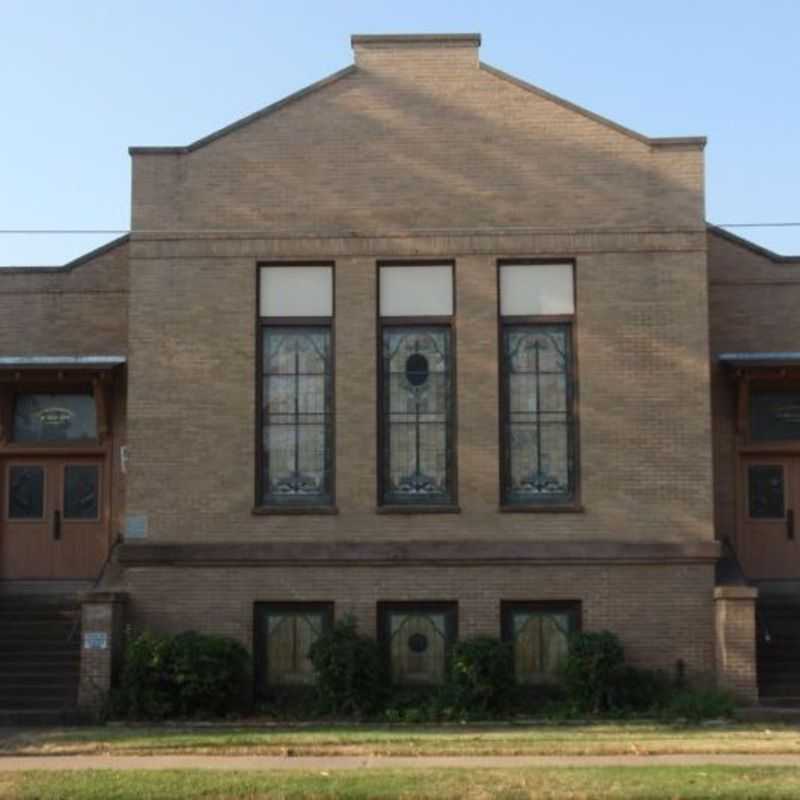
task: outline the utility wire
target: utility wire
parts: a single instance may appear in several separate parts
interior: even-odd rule
[[[120,235],[135,232],[128,229],[0,229],[0,235]],[[217,234],[259,234],[268,235],[269,232],[257,229],[249,230],[204,229],[188,230],[160,230],[137,230],[136,233],[153,234],[188,234],[193,233],[202,234],[206,233]],[[775,228],[800,227],[800,221],[788,221],[784,222],[725,223],[710,223],[716,227],[723,228]],[[630,229],[597,228],[592,230],[600,232],[630,232]],[[559,232],[557,228],[540,229],[533,226],[535,230]],[[424,232],[423,229],[411,229],[409,233]]]

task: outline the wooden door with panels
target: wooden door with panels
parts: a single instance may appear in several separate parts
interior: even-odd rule
[[[102,567],[108,548],[108,518],[104,474],[104,458],[95,456],[38,456],[17,457],[12,455],[2,460],[2,532],[0,536],[0,579],[87,579],[96,577]]]
[[[754,580],[800,578],[800,544],[797,537],[797,513],[800,502],[800,457],[787,455],[749,454],[740,458],[741,471],[739,555],[745,575]]]

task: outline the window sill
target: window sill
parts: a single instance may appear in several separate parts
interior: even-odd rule
[[[299,506],[257,506],[252,509],[252,514],[258,516],[283,516],[306,515],[335,515],[339,513],[336,506]]]
[[[529,505],[519,504],[521,505],[503,505],[499,506],[498,511],[502,513],[585,513],[584,505],[578,504]]]
[[[411,505],[395,504],[376,507],[376,514],[404,514],[408,515],[419,514],[435,514],[460,513],[462,509],[457,505],[431,505],[427,506],[421,505]]]

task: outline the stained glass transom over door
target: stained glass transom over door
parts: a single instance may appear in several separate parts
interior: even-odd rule
[[[323,327],[269,327],[263,327],[263,503],[268,504],[328,504],[331,500],[331,470],[332,452],[331,429],[331,369],[330,330]]]
[[[91,394],[65,393],[54,394],[34,393],[20,393],[15,397],[13,427],[13,437],[15,442],[47,442],[93,440],[97,438],[97,425],[95,399]]]
[[[575,498],[575,458],[571,329],[568,324],[546,325],[504,325],[504,451],[505,463],[504,502],[515,504],[563,503]]]
[[[444,327],[392,327],[383,328],[383,499],[384,503],[439,504],[452,502],[452,377],[450,328]]]

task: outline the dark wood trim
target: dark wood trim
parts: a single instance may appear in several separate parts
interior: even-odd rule
[[[270,613],[299,613],[318,612],[322,614],[323,626],[328,630],[333,626],[335,605],[333,601],[286,602],[282,601],[255,601],[253,605],[253,620],[252,633],[253,637],[254,679],[254,696],[256,700],[260,699],[266,694],[268,689],[275,689],[284,688],[279,684],[273,684],[269,683],[266,641],[267,635],[265,624],[266,616]],[[296,689],[300,687],[292,686],[285,688]]]
[[[394,327],[445,328],[449,331],[449,348],[450,356],[449,371],[450,389],[448,399],[446,438],[449,458],[446,479],[451,502],[433,504],[429,506],[441,509],[450,509],[458,506],[458,447],[457,356],[456,331],[454,319],[418,317],[414,318],[382,318],[377,319],[377,406],[378,412],[377,427],[377,479],[378,493],[376,507],[395,509],[405,504],[393,503],[385,503],[386,466],[384,455],[386,411],[384,387],[384,371],[383,342],[385,329]],[[420,509],[428,506],[424,504],[410,504],[410,508]]]
[[[454,513],[458,506],[458,420],[457,325],[457,268],[456,259],[420,259],[376,260],[375,267],[376,395],[376,513]],[[450,451],[447,480],[451,502],[429,506],[409,504],[408,511],[399,510],[404,504],[384,503],[386,463],[384,459],[385,425],[384,369],[383,348],[384,328],[389,327],[447,327],[450,332],[450,388],[447,438]],[[452,304],[453,314],[449,316],[382,316],[380,304],[381,290],[381,268],[394,266],[413,267],[450,266],[452,270]]]
[[[255,349],[256,355],[255,398],[256,419],[255,434],[254,514],[263,516],[301,514],[338,514],[336,506],[336,343],[335,326],[336,304],[336,263],[331,260],[293,260],[289,261],[256,261],[255,320]],[[328,423],[331,450],[330,459],[329,489],[330,505],[316,503],[305,507],[284,505],[266,506],[263,502],[263,488],[262,481],[264,470],[263,435],[263,329],[269,327],[287,327],[291,326],[327,328],[329,332],[330,354],[330,378]],[[260,313],[261,283],[261,270],[265,267],[300,267],[304,266],[327,267],[331,268],[331,317],[262,317]]]
[[[390,625],[390,615],[395,612],[404,613],[440,613],[445,615],[445,667],[450,657],[453,645],[458,641],[459,603],[455,600],[430,600],[412,601],[405,600],[401,601],[381,601],[377,602],[376,627],[376,635],[381,648],[387,674],[392,685],[418,689],[435,688],[435,685],[425,684],[396,684],[392,677],[390,643],[391,638]]]
[[[572,599],[568,600],[533,600],[529,601],[501,600],[500,607],[500,631],[501,639],[510,645],[513,651],[515,644],[515,638],[513,628],[513,613],[519,611],[535,613],[565,613],[569,615],[570,623],[569,630],[570,634],[581,631],[583,624],[582,604],[580,600]],[[516,657],[513,661],[516,665]]]
[[[500,512],[525,513],[580,513],[585,511],[581,497],[580,417],[579,396],[580,387],[578,355],[578,266],[576,258],[521,258],[501,258],[496,261],[495,272],[497,328],[498,400],[498,435],[500,463],[498,473],[498,488],[499,508]],[[504,331],[506,326],[521,325],[545,325],[549,324],[568,325],[571,361],[570,402],[570,412],[572,420],[572,454],[574,461],[574,493],[568,502],[558,501],[544,501],[540,504],[516,504],[506,503],[509,468],[505,429],[508,405],[508,397],[505,364]],[[550,315],[509,315],[504,317],[501,312],[501,270],[502,266],[547,265],[552,264],[572,265],[574,314]]]
[[[307,541],[176,543],[123,542],[118,548],[119,563],[128,566],[196,566],[228,564],[246,567],[258,565],[314,566],[325,567],[334,564],[406,566],[410,564],[448,564],[481,567],[499,564],[521,564],[550,566],[558,564],[661,564],[714,563],[720,555],[720,543],[714,540],[645,543],[607,540],[557,541],[535,541],[413,540],[377,542],[373,541],[332,541],[319,538]]]

